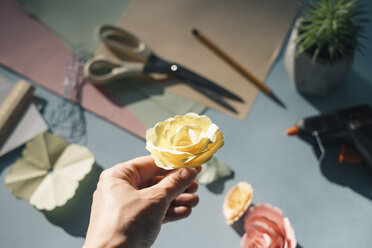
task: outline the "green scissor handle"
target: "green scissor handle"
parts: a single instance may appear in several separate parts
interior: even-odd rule
[[[115,51],[115,53],[124,55],[141,61],[146,62],[152,53],[151,49],[147,45],[144,41],[140,39],[131,33],[125,30],[112,25],[102,25],[99,31],[99,36],[102,42],[110,49]]]
[[[105,84],[116,79],[126,77],[142,75],[144,68],[145,64],[141,62],[114,62],[105,57],[106,56],[100,55],[102,56],[96,56],[89,60],[87,62],[84,67],[84,73],[85,77],[89,79],[93,84]]]

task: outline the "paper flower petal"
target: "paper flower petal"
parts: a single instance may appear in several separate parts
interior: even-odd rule
[[[197,182],[201,184],[210,184],[220,179],[230,176],[232,172],[229,166],[225,163],[219,159],[215,157],[214,157],[202,166],[202,171],[198,174],[197,178]]]
[[[33,164],[29,163],[24,159],[19,159],[10,169],[9,173],[7,176],[5,181],[8,187],[16,197],[19,197],[28,200],[47,174],[48,174],[48,170],[42,170],[38,167],[34,167]]]
[[[253,189],[250,184],[244,182],[240,182],[230,190],[226,197],[224,201],[223,208],[223,213],[225,217],[228,224],[232,224],[240,219],[244,214],[247,210],[251,203],[253,195]]]
[[[90,171],[94,163],[94,158],[87,148],[74,144],[70,145],[63,139],[57,135],[49,133],[44,133],[37,136],[27,144],[23,152],[23,158],[19,159],[10,169],[9,173],[6,178],[6,183],[8,187],[14,195],[30,201],[30,203],[39,209],[51,210],[58,206],[62,206],[70,199],[74,196],[75,192],[79,185],[79,181],[83,179]]]
[[[244,220],[245,234],[242,238],[241,243],[241,248],[247,248],[260,247],[264,248],[268,247],[279,248],[296,248],[297,242],[295,238],[294,231],[289,222],[288,218],[284,218],[280,209],[276,207],[272,206],[268,204],[259,204],[255,206],[250,208],[246,215]]]
[[[59,156],[68,145],[68,142],[61,137],[57,135],[49,133],[50,132],[46,132],[36,136],[36,137],[27,143],[26,147],[23,151],[23,156],[28,162],[33,164],[36,167],[47,170],[51,168],[51,165],[53,165]]]
[[[223,146],[223,135],[216,124],[212,123],[209,117],[204,115],[200,116],[194,113],[189,113],[183,116],[178,115],[173,118],[169,118],[162,122],[157,123],[154,128],[148,129],[146,133],[146,148],[151,154],[157,166],[168,170],[186,167],[196,167],[201,165],[210,160],[218,149]]]

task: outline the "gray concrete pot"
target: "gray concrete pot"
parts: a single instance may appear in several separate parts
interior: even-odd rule
[[[296,57],[296,47],[295,40],[298,34],[297,27],[301,24],[302,20],[300,17],[296,22],[287,45],[285,53],[285,67],[290,78],[296,89],[301,93],[312,96],[324,97],[328,95],[339,85],[346,81],[347,76],[351,68],[354,53],[352,53],[344,59],[335,62],[331,64],[324,60],[319,59],[314,63],[311,62],[311,56],[305,53],[304,53]]]

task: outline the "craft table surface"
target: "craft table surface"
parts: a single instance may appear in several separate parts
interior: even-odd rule
[[[285,103],[287,109],[281,108],[260,92],[248,117],[244,122],[211,110],[205,112],[218,125],[225,135],[225,146],[215,155],[230,165],[235,173],[233,178],[208,188],[202,184],[199,189],[200,203],[189,218],[177,222],[164,225],[153,247],[240,247],[240,235],[231,227],[226,225],[222,212],[222,205],[225,195],[232,186],[241,181],[246,181],[252,184],[254,190],[253,203],[269,203],[281,208],[285,216],[289,217],[301,247],[372,247],[372,177],[362,165],[337,165],[337,148],[329,149],[323,163],[319,164],[311,146],[298,138],[285,136],[284,131],[302,117],[360,103],[372,103],[372,29],[370,23],[367,30],[370,40],[363,42],[366,47],[363,55],[357,54],[347,83],[338,88],[328,99],[315,99],[302,96],[295,91],[285,71],[282,52],[265,82]],[[80,247],[83,243],[89,215],[91,197],[99,171],[94,174],[84,183],[77,193],[77,199],[68,203],[67,209],[59,209],[54,213],[40,212],[24,200],[15,198],[4,184],[9,167],[20,154],[19,149],[7,156],[0,158],[0,247]],[[135,157],[148,154],[145,148],[145,142],[119,128],[88,112],[83,112],[86,119],[86,145],[95,156],[98,165],[103,169]],[[45,100],[46,106],[43,114],[48,122],[53,112],[61,102],[61,98],[38,86],[35,95]],[[20,78],[0,67],[0,74],[14,83]]]

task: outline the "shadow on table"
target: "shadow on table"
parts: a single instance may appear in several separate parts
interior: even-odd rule
[[[320,165],[322,174],[329,180],[340,185],[348,187],[354,191],[364,196],[371,200],[372,200],[372,173],[368,169],[366,165],[362,164],[343,163],[341,164],[338,163],[338,155],[341,147],[326,147],[326,154],[323,160]]]
[[[314,97],[304,96],[305,99],[322,113],[333,111],[337,109],[349,107],[354,106],[360,104],[372,104],[372,81],[365,78],[354,71],[351,72],[346,83],[343,84],[333,92],[329,96],[325,98],[320,98]]]
[[[232,171],[231,175],[227,176],[228,177],[222,178],[220,179],[215,182],[211,183],[207,185],[206,186],[208,190],[216,194],[221,194],[224,190],[225,186],[225,182],[229,180],[234,178],[235,177],[235,173],[236,172]]]
[[[0,175],[1,175],[4,169],[12,165],[16,160],[22,156],[22,150],[24,149],[24,145],[23,145],[4,155],[0,158],[1,163],[0,164]]]
[[[95,85],[96,88],[110,101],[117,106],[127,106],[133,103],[144,100],[152,96],[163,95],[164,93],[164,87],[173,84],[169,82],[177,83],[177,80],[172,80],[168,78],[160,79],[156,79],[149,77],[143,77],[129,78],[123,78],[114,80],[105,85]]]
[[[51,211],[41,211],[49,221],[53,224],[61,227],[68,233],[74,236],[85,237],[87,229],[89,222],[92,199],[100,174],[103,170],[99,165],[95,164],[93,167],[91,172],[81,181],[79,186],[74,197],[67,202],[64,206],[58,207]]]
[[[38,107],[40,114],[44,115],[45,111],[46,108],[48,104],[47,100],[46,100],[43,98],[36,96],[34,96],[33,99],[33,103]]]
[[[354,191],[372,200],[372,175],[368,170],[366,166],[361,164],[351,164],[347,163],[343,164],[338,164],[338,155],[340,151],[340,147],[330,146],[326,148],[326,154],[320,166],[322,173],[328,180],[341,185],[349,187]],[[317,98],[305,96],[305,99],[315,107],[322,113],[333,111],[342,108],[354,106],[361,104],[368,104],[372,105],[372,81],[365,78],[354,71],[352,71],[349,76],[347,82],[335,90],[331,95],[326,98]],[[314,145],[314,151],[318,152]]]

